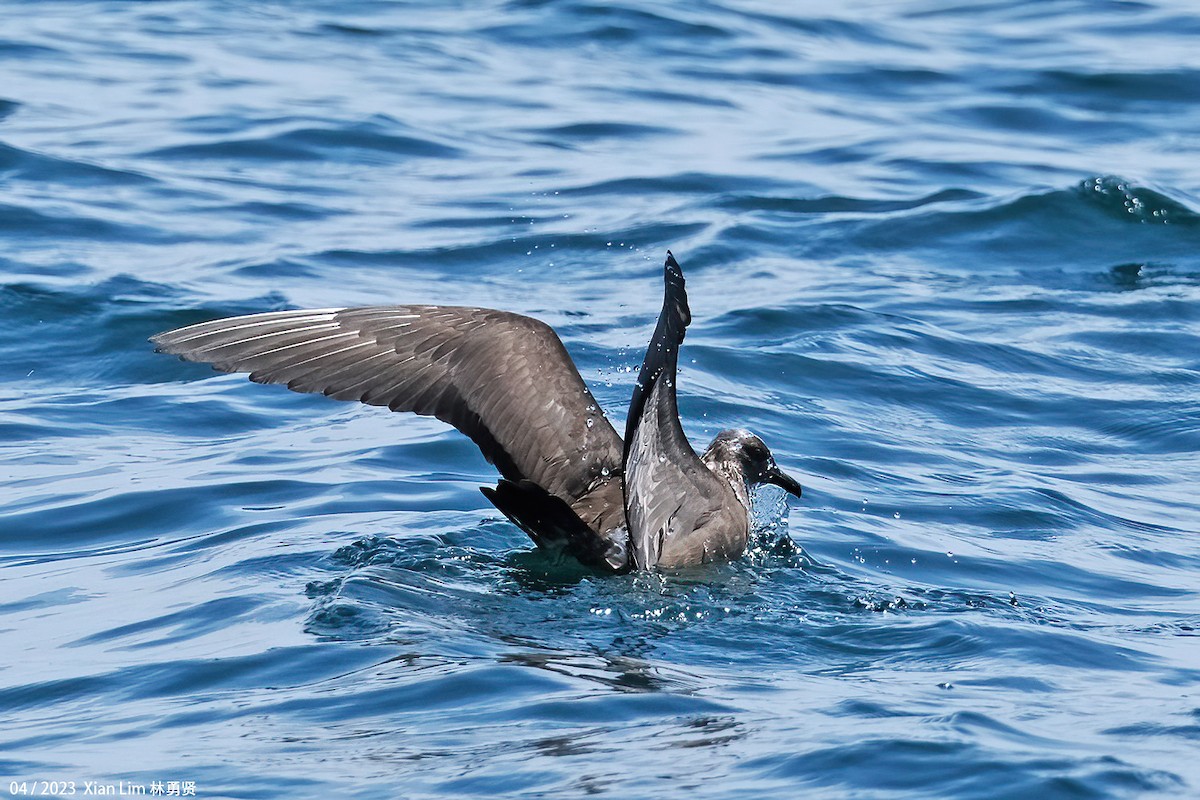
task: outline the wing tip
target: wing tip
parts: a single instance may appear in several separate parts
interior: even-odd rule
[[[174,348],[174,343],[169,336],[169,332],[165,332],[149,337],[147,341],[154,346],[154,352],[170,355],[176,355],[182,358],[180,351]]]
[[[663,304],[656,327],[647,348],[631,400],[626,422],[626,434],[624,438],[623,463],[628,457],[629,447],[644,411],[646,402],[659,378],[666,369],[670,371],[671,386],[669,390],[674,397],[674,379],[679,347],[685,338],[686,330],[691,321],[691,315],[682,268],[669,249],[664,264],[664,291]]]
[[[175,346],[178,344],[173,340],[172,336],[176,331],[172,330],[158,333],[148,337],[147,341],[154,346],[154,352],[169,355],[174,355],[185,360],[183,352]]]
[[[664,278],[665,288],[664,311],[671,307],[675,310],[684,330],[691,323],[691,314],[686,291],[686,283],[683,273],[682,268],[671,251],[667,250],[664,266]],[[679,330],[679,337],[681,342],[683,330]]]
[[[181,354],[187,349],[182,346],[187,342],[214,334],[228,333],[240,327],[249,327],[290,319],[311,318],[314,322],[319,321],[331,322],[341,313],[350,309],[340,307],[326,307],[328,308],[296,309],[263,312],[215,318],[160,332],[148,337],[148,341],[156,346],[154,351],[171,354]]]

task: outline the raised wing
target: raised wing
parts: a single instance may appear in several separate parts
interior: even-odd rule
[[[158,334],[151,339],[159,351],[206,363],[223,372],[247,372],[253,382],[284,384],[291,389],[436,417],[469,436],[506,479],[529,480],[570,504],[606,476],[620,472],[622,441],[600,410],[557,335],[548,325],[528,317],[489,309],[442,306],[383,306],[360,308],[284,311],[221,319]]]
[[[664,304],[639,376],[627,420],[624,456],[625,481],[624,499],[635,563],[642,570],[657,564],[700,563],[729,555],[717,544],[719,537],[709,536],[710,528],[727,528],[729,523],[738,524],[738,506],[730,488],[714,475],[692,450],[679,421],[675,386],[678,354],[690,317],[683,274],[669,250],[664,268],[665,287]]]

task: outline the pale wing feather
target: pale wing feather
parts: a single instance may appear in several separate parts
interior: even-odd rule
[[[526,316],[487,309],[437,306],[384,306],[363,308],[284,311],[215,320],[159,334],[152,339],[159,350],[227,372],[248,372],[255,382],[283,384],[296,391],[322,393],[339,400],[352,400],[440,418],[472,438],[506,478],[531,480],[567,502],[579,499],[604,476],[620,471],[622,442],[601,412],[557,335],[549,326]]]

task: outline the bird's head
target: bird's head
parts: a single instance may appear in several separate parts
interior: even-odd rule
[[[798,481],[787,475],[778,467],[770,450],[760,437],[744,429],[721,430],[704,454],[704,460],[711,462],[721,462],[736,466],[749,484],[769,483],[780,487],[796,497],[801,497],[802,488]]]

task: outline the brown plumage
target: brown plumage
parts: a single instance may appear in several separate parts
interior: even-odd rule
[[[487,497],[542,548],[565,551],[586,564],[611,571],[698,563],[735,557],[743,551],[748,533],[748,482],[773,481],[798,494],[800,486],[779,472],[762,441],[743,431],[721,433],[729,443],[718,460],[701,459],[690,449],[678,420],[674,383],[678,348],[690,318],[681,270],[668,252],[666,299],[630,408],[626,446],[602,413],[557,335],[547,324],[518,314],[482,308],[414,305],[273,312],[215,320],[153,336],[157,349],[228,372],[247,372],[253,381],[436,417],[470,437],[503,477],[495,488],[482,488]],[[743,464],[741,439],[741,433],[760,444],[766,461]]]

